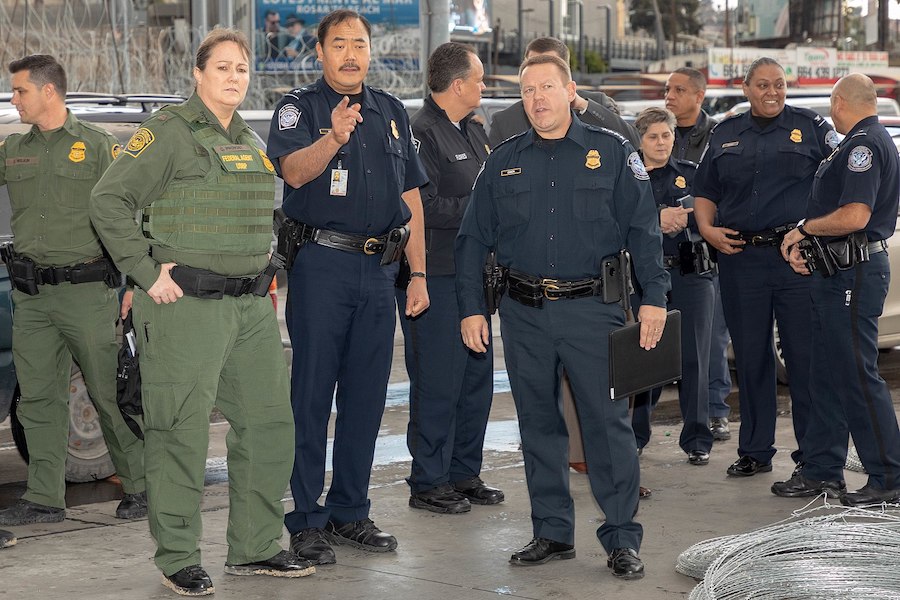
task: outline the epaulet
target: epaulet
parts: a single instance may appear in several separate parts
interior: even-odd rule
[[[849,138],[862,137],[867,136],[867,131],[865,130],[861,130],[856,132],[849,136]]]
[[[585,129],[595,132],[602,133],[609,135],[617,139],[620,143],[624,144],[628,142],[629,140],[620,134],[620,133],[605,127],[603,127],[591,124],[582,123]]]
[[[285,96],[294,97],[292,98],[299,99],[303,95],[309,93],[318,93],[320,90],[318,85],[312,84],[310,85],[301,87],[293,89],[285,94]]]
[[[509,137],[498,144],[493,148],[491,152],[493,153],[506,144],[513,140],[517,139],[522,136],[528,133],[530,130],[525,131],[521,132]]]
[[[744,116],[744,113],[735,113],[735,114],[727,116],[714,125],[714,128],[722,124],[727,122],[738,118]]]
[[[698,166],[698,164],[692,161],[685,159],[675,159],[674,162],[678,165],[696,169]]]
[[[165,123],[178,115],[174,109],[179,105],[166,105],[154,113],[147,119],[143,122],[142,126],[150,125],[158,123],[161,124]]]
[[[100,134],[105,137],[110,136],[114,137],[105,129],[93,123],[84,121],[79,119],[79,124],[89,131]]]
[[[828,122],[823,118],[821,114],[811,109],[804,107],[800,107],[790,106],[796,114],[801,115],[812,120],[816,125],[820,127]]]
[[[397,97],[389,92],[382,89],[373,87],[367,88],[373,92],[374,92],[390,98],[402,107],[404,106],[401,100]]]

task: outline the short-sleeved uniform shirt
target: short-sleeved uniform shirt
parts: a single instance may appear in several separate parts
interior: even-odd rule
[[[574,117],[566,137],[546,143],[531,129],[502,143],[494,149],[477,180],[461,226],[456,246],[457,280],[461,317],[483,314],[482,265],[489,249],[496,247],[498,263],[529,275],[566,280],[574,280],[598,276],[603,258],[615,254],[624,246],[631,252],[635,271],[645,294],[647,305],[666,306],[665,296],[670,286],[669,277],[662,266],[661,238],[657,213],[643,163],[631,144],[614,132],[587,125]]]
[[[363,85],[361,114],[364,120],[357,125],[349,140],[332,159],[321,175],[297,189],[285,184],[283,209],[289,217],[316,227],[357,234],[379,235],[408,221],[411,214],[401,196],[403,192],[423,186],[428,181],[417,156],[404,106],[398,99],[378,89]],[[280,158],[311,145],[331,132],[331,112],[344,97],[332,89],[321,79],[307,87],[293,90],[285,95],[275,110],[268,140],[267,153],[281,176]],[[334,194],[332,185],[336,177],[341,177],[346,170],[346,195]]]
[[[806,109],[787,106],[765,129],[754,119],[749,111],[721,122],[713,130],[694,181],[694,195],[708,199],[717,204],[719,222],[726,227],[741,231],[760,231],[799,221],[805,216],[812,179],[820,162],[829,155],[838,142],[838,137],[831,126],[818,114]]]
[[[691,186],[696,170],[696,165],[690,161],[680,160],[670,157],[669,162],[662,167],[656,168],[649,171],[650,180],[654,199],[658,209],[681,206],[680,200],[686,196],[691,195]],[[683,231],[677,236],[663,235],[663,253],[668,256],[678,256],[678,244],[689,240]],[[700,237],[692,214],[690,214],[688,225],[694,235],[692,240],[699,241]]]
[[[101,128],[81,121],[69,111],[64,126],[51,132],[41,132],[35,125],[26,133],[9,135],[0,145],[0,185],[7,184],[12,208],[11,225],[17,251],[42,266],[67,266],[84,262],[102,255],[101,243],[90,222],[89,210],[91,190],[119,152],[119,145],[113,136]]]
[[[870,207],[872,213],[868,223],[864,229],[870,241],[887,239],[894,234],[900,200],[900,159],[892,139],[876,115],[865,118],[853,127],[835,151],[820,166],[815,176],[808,213],[810,219],[828,214],[849,203],[863,203]]]

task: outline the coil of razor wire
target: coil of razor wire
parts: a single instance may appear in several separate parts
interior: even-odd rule
[[[840,509],[830,514],[808,516],[819,511],[834,511],[836,507],[826,502],[822,507],[797,512],[788,520],[749,533],[703,541],[683,552],[676,566],[678,572],[695,577],[701,572],[705,578],[691,593],[690,600],[821,600],[867,599],[900,600],[900,505],[887,505],[880,510]]]
[[[867,472],[862,464],[855,446],[851,445],[849,448],[845,466],[845,469],[861,473],[865,473]]]

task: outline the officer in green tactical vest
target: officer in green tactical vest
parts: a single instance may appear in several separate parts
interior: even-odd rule
[[[125,493],[115,516],[124,519],[140,518],[147,514],[143,460],[143,443],[129,430],[116,405],[117,347],[114,328],[120,309],[117,291],[122,279],[106,256],[89,218],[89,201],[92,188],[120,150],[115,138],[96,126],[82,122],[67,110],[65,101],[67,83],[64,68],[50,55],[32,55],[10,63],[12,99],[23,123],[33,125],[28,132],[11,135],[0,143],[0,185],[7,185],[12,209],[11,227],[15,237],[14,249],[6,246],[3,252],[14,288],[13,356],[21,392],[17,415],[23,426],[30,457],[27,490],[17,503],[0,511],[0,525],[60,522],[65,518],[65,470],[69,430],[69,392],[72,358],[80,365],[88,390],[99,415],[102,432]]]
[[[266,295],[274,270],[269,264],[274,194],[274,168],[236,109],[244,99],[249,82],[249,49],[244,34],[230,29],[214,29],[198,47],[194,72],[196,91],[184,104],[166,107],[145,122],[124,148],[121,156],[93,190],[91,219],[117,265],[136,282],[133,309],[141,364],[150,530],[157,543],[156,564],[164,576],[162,583],[181,596],[211,595],[215,587],[202,565],[198,546],[201,533],[200,503],[202,499],[211,410],[215,404],[232,426],[227,438],[230,505],[225,572],[232,575],[304,576],[316,571],[312,565],[281,549],[283,510],[281,500],[291,473],[294,437],[288,378],[276,316]]]

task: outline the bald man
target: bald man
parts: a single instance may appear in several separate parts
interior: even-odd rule
[[[812,318],[812,366],[810,390],[813,401],[805,438],[805,465],[791,479],[773,484],[772,493],[784,497],[814,496],[824,493],[850,507],[900,501],[900,433],[887,383],[878,375],[877,323],[890,283],[890,270],[886,241],[895,231],[900,193],[900,161],[894,142],[877,118],[875,86],[865,74],[851,74],[838,81],[831,95],[831,113],[836,130],[846,136],[833,153],[818,167],[805,219],[786,235],[781,246],[782,254],[796,272],[811,276]],[[847,494],[843,474],[850,433],[869,478],[865,487]],[[813,242],[812,256],[801,254],[800,247]]]

